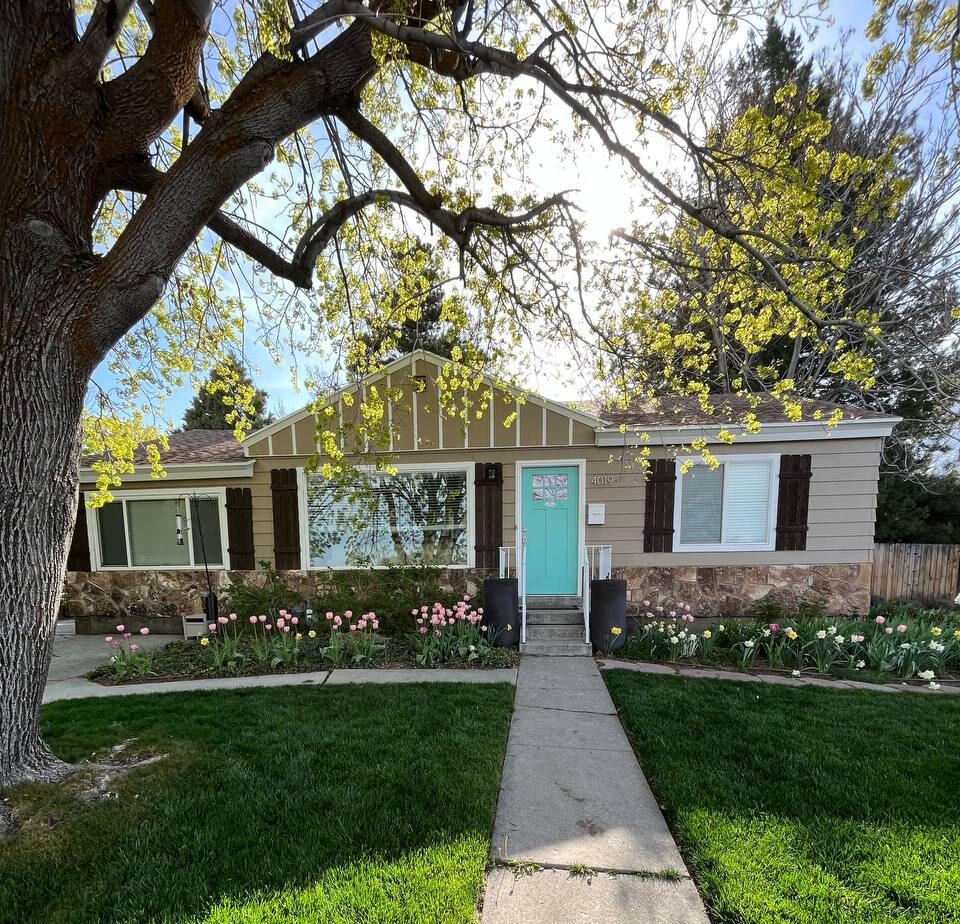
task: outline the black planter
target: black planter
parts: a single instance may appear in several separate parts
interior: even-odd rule
[[[499,579],[489,578],[484,580],[484,611],[483,624],[487,626],[487,636],[495,646],[512,647],[518,645],[520,632],[518,608],[518,579]]]
[[[594,580],[590,582],[590,633],[594,648],[601,651],[609,651],[621,648],[625,642],[627,633],[626,598],[626,580]]]

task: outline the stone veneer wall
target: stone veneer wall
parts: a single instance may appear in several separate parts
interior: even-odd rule
[[[208,588],[203,570],[121,570],[92,572],[67,572],[61,606],[61,618],[104,617],[114,621],[138,619],[155,631],[162,631],[162,619],[167,618],[171,620],[170,632],[181,632],[180,616],[202,612],[202,596]],[[450,569],[442,572],[441,577],[445,590],[451,594],[475,594],[486,575],[480,570]],[[308,600],[322,593],[326,571],[286,571],[284,576],[293,589]],[[239,571],[218,570],[210,572],[214,591],[221,595],[234,580],[261,587],[265,577],[261,571]],[[369,584],[371,572],[355,572],[358,596],[362,596],[362,587]],[[104,627],[95,622],[89,631],[99,631]]]
[[[751,603],[773,594],[788,604],[802,597],[822,597],[829,614],[867,614],[870,606],[871,564],[833,565],[770,565],[715,567],[682,566],[616,569],[615,576],[627,580],[628,611],[635,615],[640,611],[644,599],[655,603],[688,603],[696,614],[711,613],[736,616],[745,614]]]

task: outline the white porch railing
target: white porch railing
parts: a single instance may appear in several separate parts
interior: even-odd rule
[[[583,607],[584,629],[584,641],[589,644],[591,640],[589,626],[590,622],[591,592],[590,585],[592,580],[601,580],[610,578],[612,570],[612,545],[588,545],[583,547],[582,564]]]
[[[589,545],[582,547],[581,560],[581,578],[584,626],[584,641],[590,642],[589,624],[590,608],[590,581],[610,579],[612,572],[612,545]],[[499,547],[499,578],[517,578],[521,626],[520,637],[522,642],[526,641],[527,592],[526,586],[526,535],[518,530],[517,545]]]

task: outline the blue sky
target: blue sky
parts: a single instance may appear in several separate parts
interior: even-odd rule
[[[312,396],[302,389],[295,389],[289,360],[277,365],[270,354],[256,339],[257,323],[252,323],[244,344],[244,354],[251,365],[255,382],[269,393],[269,410],[276,415],[293,412],[308,402]],[[837,0],[829,11],[834,21],[833,25],[821,28],[813,43],[813,49],[827,47],[836,43],[841,32],[852,29],[856,32],[851,49],[858,55],[867,55],[867,45],[862,36],[863,29],[872,10],[872,3],[867,0]],[[547,357],[537,357],[535,362],[524,364],[532,371],[523,385],[558,400],[568,400],[578,396],[580,389],[560,363]],[[192,389],[186,386],[176,390],[167,402],[160,416],[171,420],[178,426],[193,394]],[[602,194],[592,197],[613,201],[617,198],[607,192],[616,181],[613,173],[596,180],[597,165],[594,159],[581,176],[585,181],[590,174],[590,184]],[[109,392],[113,379],[104,365],[94,375],[94,382]],[[299,382],[303,382],[303,365],[318,365],[317,359],[300,357]],[[567,164],[564,185],[568,186],[569,168]]]

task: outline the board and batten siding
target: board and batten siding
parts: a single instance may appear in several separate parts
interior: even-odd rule
[[[699,565],[703,566],[783,564],[853,564],[871,562],[881,441],[873,438],[847,439],[832,436],[824,440],[736,445],[714,449],[719,457],[749,453],[811,454],[811,473],[807,543],[806,551],[643,553],[645,482],[631,450],[626,450],[623,463],[616,461],[620,451],[593,445],[514,447],[489,446],[395,451],[403,464],[437,465],[455,463],[497,461],[503,465],[503,543],[514,545],[516,514],[516,461],[540,460],[558,463],[582,459],[586,461],[586,503],[605,503],[605,525],[586,527],[587,544],[612,544],[614,567]],[[257,457],[253,479],[245,482],[252,490],[256,559],[274,560],[270,487],[270,468],[301,467],[310,460],[307,454],[280,456],[276,454]],[[657,458],[668,454],[662,450],[652,450]]]

